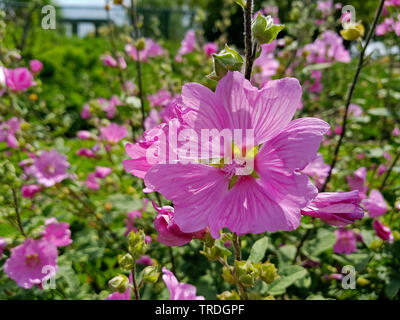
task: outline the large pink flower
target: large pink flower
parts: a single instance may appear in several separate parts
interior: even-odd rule
[[[30,171],[36,178],[38,183],[46,187],[50,187],[62,181],[68,177],[67,170],[70,166],[65,155],[60,155],[56,150],[52,150],[48,152],[42,152],[39,157],[35,158],[34,163]]]
[[[349,192],[335,192],[319,193],[315,199],[305,208],[301,210],[302,214],[308,216],[319,218],[329,224],[342,227],[348,224],[354,223],[354,221],[363,217],[364,213],[360,205],[361,200],[357,190]]]
[[[23,67],[22,68],[10,69],[6,69],[5,71],[6,79],[6,83],[9,88],[13,91],[25,91],[34,84],[32,73],[27,68]]]
[[[24,243],[12,249],[11,257],[7,260],[4,266],[4,272],[20,286],[25,289],[30,289],[33,285],[37,285],[41,286],[42,282],[48,273],[48,271],[44,271],[43,267],[48,266],[53,266],[57,272],[57,260],[58,254],[56,246],[52,243],[44,239],[37,240],[27,239]]]
[[[204,300],[204,297],[200,296],[196,296],[196,288],[192,285],[184,283],[179,283],[177,279],[171,271],[163,267],[162,271],[163,275],[162,278],[168,289],[170,293],[170,300]]]
[[[229,164],[211,165],[196,163],[185,164],[181,163],[156,164],[152,166],[145,176],[146,187],[158,191],[173,202],[175,210],[175,221],[181,230],[186,233],[199,231],[208,226],[213,237],[219,237],[219,230],[225,227],[239,234],[296,229],[299,225],[301,217],[300,209],[305,207],[317,196],[317,190],[308,177],[299,171],[305,168],[315,157],[323,136],[329,128],[328,123],[316,118],[302,118],[291,121],[301,98],[302,89],[298,81],[292,78],[270,81],[261,91],[254,87],[238,72],[230,72],[219,82],[215,93],[200,84],[194,83],[186,84],[182,89],[183,117],[189,126],[200,138],[202,129],[215,129],[221,132],[225,129],[231,131],[235,129],[250,130],[254,132],[254,146],[260,146],[254,160],[254,171],[247,175],[235,175],[236,169],[241,170],[250,162],[249,158],[240,158]]]

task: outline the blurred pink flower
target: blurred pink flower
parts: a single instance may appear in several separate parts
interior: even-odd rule
[[[86,148],[83,148],[79,149],[76,153],[76,155],[85,157],[90,158],[95,158],[96,156],[96,154],[90,149]]]
[[[352,115],[354,117],[360,117],[362,114],[363,110],[360,105],[354,104],[350,104],[349,107],[348,111],[350,115]]]
[[[96,178],[100,178],[102,179],[108,176],[112,172],[112,168],[99,166],[96,166],[95,172],[95,176]]]
[[[58,268],[57,263],[58,253],[55,245],[45,239],[35,240],[27,238],[24,243],[12,249],[11,257],[5,262],[4,268],[4,272],[20,286],[25,289],[30,289],[32,286],[37,285],[41,287],[42,282],[48,273],[42,273],[43,267],[48,266],[54,267],[56,272]]]
[[[367,171],[366,167],[362,167],[358,169],[357,169],[352,176],[348,176],[347,178],[348,186],[349,184],[351,190],[358,190],[360,193],[361,198],[365,198],[368,188],[366,185],[366,179]]]
[[[393,129],[392,134],[394,137],[400,136],[400,129],[397,127]]]
[[[86,103],[83,107],[83,108],[81,112],[81,118],[84,119],[89,119],[91,117],[90,106],[87,104]]]
[[[150,266],[154,265],[154,263],[153,259],[149,256],[145,255],[142,255],[138,260],[137,258],[136,263],[140,265]]]
[[[77,136],[78,138],[83,140],[87,140],[92,138],[92,134],[89,131],[83,130],[77,132]]]
[[[6,85],[13,91],[19,92],[20,91],[25,91],[34,84],[32,73],[27,68],[23,67],[19,68],[13,69],[7,69],[5,70],[6,80]]]
[[[393,243],[394,239],[393,235],[390,228],[382,224],[379,220],[375,219],[373,222],[373,226],[376,232],[376,235],[380,238],[385,241],[388,241],[389,243]]]
[[[156,93],[152,95],[148,96],[148,99],[151,107],[153,107],[158,106],[163,107],[169,103],[170,103],[173,98],[171,94],[168,90],[165,90],[161,89]]]
[[[144,122],[144,124],[145,130],[149,130],[155,128],[161,122],[161,118],[159,113],[156,109],[152,109],[149,114],[146,118]]]
[[[6,240],[5,239],[5,238],[0,237],[0,259],[2,258],[3,252],[5,248],[6,248],[8,244]]]
[[[29,63],[31,71],[35,74],[37,74],[42,70],[43,66],[42,62],[38,60],[31,60]]]
[[[371,189],[370,193],[368,198],[363,200],[362,203],[367,211],[368,211],[369,216],[373,218],[382,215],[386,213],[388,209],[388,206],[384,198],[380,192],[381,191],[379,191],[375,189]]]
[[[116,60],[110,55],[105,55],[100,59],[102,59],[104,66],[113,67],[117,67],[118,64]]]
[[[177,279],[172,272],[167,269],[164,266],[162,270],[163,274],[162,278],[170,293],[170,300],[206,300],[201,296],[196,296],[196,288],[192,285],[184,283],[179,283]]]
[[[380,164],[377,170],[378,177],[380,176],[385,172],[386,172],[387,169],[386,169],[385,165],[381,164]]]
[[[196,40],[195,31],[193,30],[188,30],[185,35],[185,37],[182,41],[181,44],[181,46],[176,57],[176,61],[180,61],[184,55],[188,54],[194,51],[195,51],[196,45]]]
[[[96,177],[96,174],[94,173],[89,173],[89,174],[85,183],[88,188],[92,190],[98,190],[100,189],[100,185]]]
[[[271,77],[275,75],[279,66],[279,61],[275,59],[274,55],[274,51],[278,42],[274,41],[272,43],[260,45],[262,50],[260,56],[255,60],[254,65],[256,71],[252,79],[262,87],[271,79]]]
[[[325,163],[322,154],[318,153],[315,159],[306,166],[302,171],[304,173],[309,176],[313,178],[318,188],[322,187],[325,181],[325,178],[329,175],[330,165],[326,164]]]
[[[209,57],[211,57],[213,54],[218,52],[218,45],[212,42],[208,42],[203,46],[203,50],[205,54]]]
[[[21,121],[17,118],[13,117],[8,120],[9,121],[1,122],[0,125],[0,142],[6,142],[8,147],[11,148],[17,149],[19,146],[18,140],[16,139],[15,135],[19,130],[20,132],[20,125]]]
[[[322,220],[331,225],[342,227],[355,222],[355,220],[360,219],[364,216],[364,212],[360,205],[361,200],[357,190],[349,192],[333,192],[319,193],[315,199],[306,207],[300,211],[304,215],[322,219]]]
[[[21,193],[23,197],[32,199],[36,194],[42,190],[42,187],[38,185],[32,184],[33,185],[28,185],[22,186],[21,191]]]
[[[139,51],[139,56],[141,61],[146,62],[148,61],[148,58],[151,58],[164,55],[166,52],[160,45],[151,39],[147,38],[146,40],[146,44],[144,49]],[[138,58],[137,57],[137,50],[133,45],[129,44],[128,43],[125,47],[126,54],[127,53],[135,62]]]
[[[342,228],[335,231],[337,237],[337,241],[334,246],[333,249],[335,253],[344,254],[349,254],[357,251],[356,242],[356,237],[354,231],[351,229],[342,229]]]
[[[67,156],[59,154],[56,150],[52,150],[48,152],[43,151],[38,157],[34,159],[34,163],[31,169],[31,173],[36,177],[38,183],[46,187],[50,187],[62,181],[68,177],[67,169],[68,169],[70,165],[67,160]]]
[[[115,144],[119,142],[128,135],[128,133],[126,127],[122,125],[121,126],[116,124],[117,123],[112,123],[106,127],[101,127],[100,130],[102,139],[106,140],[107,142],[111,144]]]
[[[45,225],[46,227],[42,234],[43,238],[52,243],[57,247],[67,246],[73,242],[71,238],[71,233],[69,224],[65,222],[57,222],[56,218],[46,219]]]

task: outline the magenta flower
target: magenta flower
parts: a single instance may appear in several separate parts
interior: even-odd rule
[[[373,222],[373,226],[376,232],[376,235],[383,240],[388,242],[393,244],[394,238],[390,228],[382,224],[379,220],[375,219]]]
[[[91,117],[90,106],[87,104],[86,103],[83,107],[83,108],[80,115],[82,119],[89,119]]]
[[[88,140],[92,138],[92,134],[88,131],[86,130],[82,130],[77,132],[77,137],[80,139],[84,140]]]
[[[4,249],[6,248],[8,244],[5,238],[0,237],[0,259],[1,259]]]
[[[373,188],[370,192],[370,193],[368,198],[363,200],[362,203],[367,211],[368,211],[369,216],[373,218],[382,215],[386,213],[388,209],[388,206],[384,198],[381,193],[377,190]]]
[[[146,62],[148,61],[148,58],[151,58],[164,55],[166,52],[160,45],[151,39],[147,38],[149,39],[146,39],[146,45],[144,49],[139,51],[139,57],[141,61]],[[128,44],[124,47],[126,52],[132,59],[132,60],[137,61],[138,59],[137,54],[137,50],[134,45]]]
[[[99,166],[96,166],[95,173],[95,177],[98,178],[102,179],[108,176],[112,172],[112,168]]]
[[[348,111],[350,115],[351,114],[354,117],[359,117],[361,116],[363,111],[362,107],[356,104],[350,104],[349,107]]]
[[[5,262],[4,268],[4,272],[20,286],[25,289],[29,289],[36,284],[40,287],[44,278],[48,273],[42,271],[44,266],[53,266],[57,272],[57,262],[58,254],[56,246],[54,244],[43,239],[37,240],[27,239],[24,243],[12,249],[11,257]]]
[[[193,30],[188,30],[185,35],[185,38],[182,40],[181,45],[181,46],[176,57],[176,61],[181,61],[183,55],[189,54],[190,53],[194,51],[196,46],[196,40],[195,31]]]
[[[19,130],[20,132],[20,121],[17,117],[12,117],[7,121],[0,123],[0,142],[6,142],[8,147],[16,149],[19,147],[19,144],[15,136],[15,135]]]
[[[170,300],[206,300],[201,296],[196,296],[196,288],[192,285],[184,283],[179,283],[177,279],[171,271],[163,267],[162,271],[163,273],[162,278],[170,293]]]
[[[112,56],[108,55],[104,55],[101,59],[102,59],[104,66],[113,67],[117,67],[117,62]]]
[[[37,74],[42,70],[43,66],[42,62],[38,60],[31,60],[29,63],[31,71],[35,74]]]
[[[203,50],[205,54],[207,57],[211,57],[213,54],[218,52],[218,45],[212,42],[208,42],[203,46]]]
[[[115,144],[119,142],[128,135],[128,133],[126,127],[122,125],[121,126],[114,123],[112,123],[106,127],[104,127],[100,128],[101,135],[102,139],[106,140],[107,142],[111,144]]]
[[[400,130],[397,126],[396,128],[394,128],[392,132],[392,136],[396,137],[400,136]]]
[[[274,51],[278,42],[274,41],[272,43],[266,44],[261,45],[262,50],[260,56],[255,60],[254,65],[256,71],[257,71],[254,75],[254,81],[262,87],[271,79],[271,77],[275,75],[279,66],[279,61],[275,59],[274,55]]]
[[[71,238],[70,224],[63,222],[57,222],[56,218],[46,219],[45,225],[46,227],[42,234],[43,238],[52,243],[57,247],[67,246],[73,242]]]
[[[89,174],[85,183],[88,188],[92,190],[98,190],[100,189],[100,185],[96,177],[96,174],[94,173],[89,173]]]
[[[50,187],[62,181],[68,177],[67,170],[70,166],[65,155],[60,155],[56,150],[52,150],[48,152],[43,151],[40,156],[34,159],[34,163],[31,169],[31,173],[36,177],[38,183],[46,187]]]
[[[182,92],[182,99],[184,106],[183,117],[200,138],[202,129],[218,130],[251,129],[254,134],[254,142],[251,146],[262,144],[254,158],[254,171],[245,175],[235,175],[239,171],[243,171],[250,159],[237,157],[233,163],[217,166],[195,163],[184,164],[180,163],[154,164],[145,175],[145,184],[149,189],[158,191],[174,204],[175,213],[174,220],[183,233],[197,232],[209,226],[213,237],[219,237],[219,230],[225,227],[238,234],[272,232],[279,230],[294,230],[299,226],[302,208],[306,207],[317,195],[317,190],[308,177],[300,172],[315,158],[320,143],[329,126],[326,122],[316,118],[302,118],[291,121],[301,98],[302,90],[298,80],[291,78],[269,81],[263,89],[259,90],[251,85],[240,72],[230,72],[219,82],[215,93],[200,84],[192,83],[184,85]]]
[[[90,158],[95,158],[96,156],[96,154],[90,149],[86,148],[83,148],[79,149],[76,153],[76,155],[85,157]]]
[[[361,167],[354,172],[353,176],[349,176],[347,177],[347,181],[349,185],[351,190],[357,190],[360,192],[360,196],[365,199],[368,188],[366,185],[366,179],[367,171],[366,167]]]
[[[17,92],[21,91],[25,91],[34,84],[33,77],[29,69],[23,67],[21,68],[11,69],[7,69],[5,70],[6,78],[6,85],[13,91]]]
[[[42,187],[38,185],[32,184],[33,185],[28,185],[22,186],[21,191],[21,193],[23,197],[32,199],[36,194],[42,190]]]
[[[150,266],[154,265],[154,262],[152,258],[146,255],[142,255],[139,259],[136,260],[136,263],[141,265]]]
[[[319,218],[331,225],[342,227],[355,222],[355,220],[360,219],[364,216],[364,212],[360,205],[361,200],[357,190],[349,192],[335,192],[319,193],[315,199],[305,208],[300,211],[304,215]]]
[[[165,106],[172,101],[173,98],[171,94],[168,90],[159,90],[158,92],[152,95],[148,96],[148,99],[151,107],[159,106],[163,107]]]
[[[155,128],[161,122],[161,118],[160,115],[156,109],[152,109],[149,114],[146,118],[144,122],[144,124],[145,130],[149,130]]]
[[[322,154],[318,153],[315,159],[306,166],[302,171],[305,174],[313,178],[318,188],[322,187],[325,181],[325,179],[328,175],[330,170],[330,165],[326,164],[325,163]]]
[[[158,241],[168,246],[182,246],[190,242],[194,237],[198,238],[202,238],[204,235],[204,231],[200,231],[195,233],[183,233],[179,228],[174,221],[174,208],[169,206],[159,207],[153,200],[153,206],[158,213],[155,218],[154,222],[154,226],[158,233],[157,241]]]
[[[334,246],[333,249],[335,253],[344,254],[349,254],[357,251],[356,242],[356,237],[354,231],[351,229],[339,229],[335,231],[337,237],[337,241]]]
[[[386,169],[385,165],[381,164],[380,164],[377,170],[377,173],[378,177],[380,176],[385,172],[386,172],[387,169]]]

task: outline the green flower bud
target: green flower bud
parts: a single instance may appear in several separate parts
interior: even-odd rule
[[[266,262],[261,265],[259,270],[260,272],[260,279],[269,284],[273,282],[275,279],[279,278],[279,275],[277,274],[277,270],[274,264],[273,264],[269,262]]]
[[[232,268],[230,267],[224,266],[222,270],[222,276],[225,281],[230,284],[234,284],[235,282],[235,280],[232,274]]]
[[[235,290],[231,291],[226,291],[222,293],[217,295],[218,299],[223,300],[240,300],[240,298],[238,294]]]
[[[128,271],[132,270],[136,263],[131,254],[127,253],[128,254],[118,256],[118,262],[122,269]]]
[[[225,44],[225,49],[216,54],[213,55],[214,61],[214,71],[207,78],[218,81],[225,76],[228,71],[240,71],[242,67],[243,63],[243,59],[239,53]]]
[[[142,272],[144,282],[145,281],[153,284],[157,282],[160,275],[160,273],[157,266],[147,266]]]
[[[141,230],[137,232],[131,231],[128,236],[129,247],[129,251],[132,256],[133,259],[135,260],[145,253],[147,249],[147,245],[145,242],[145,236],[144,232]]]
[[[139,38],[136,43],[136,48],[140,51],[145,49],[146,45],[146,40],[143,38]]]
[[[118,275],[110,280],[108,283],[109,286],[112,291],[122,293],[126,292],[129,286],[129,278],[124,275]]]
[[[252,24],[252,31],[253,37],[257,40],[259,44],[264,44],[272,42],[276,38],[278,34],[284,27],[284,25],[275,25],[271,16],[264,17],[260,12],[257,17]]]

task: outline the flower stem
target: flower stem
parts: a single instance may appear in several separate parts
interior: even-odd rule
[[[349,106],[351,102],[356,85],[362,68],[364,64],[364,59],[366,50],[371,39],[375,32],[376,27],[379,19],[383,10],[385,0],[381,0],[379,5],[376,11],[373,23],[367,36],[365,44],[362,49],[360,55],[356,72],[353,80],[346,100],[346,104],[345,111],[342,122],[342,131],[338,142],[336,146],[328,175],[320,192],[324,192],[331,178],[332,173],[334,169],[338,159],[338,155],[346,132],[348,113]]]
[[[132,275],[133,289],[135,297],[136,300],[140,300],[140,294],[139,289],[137,284],[136,275],[136,264],[135,264],[132,270]]]
[[[244,17],[245,43],[245,54],[246,58],[245,73],[245,78],[250,81],[255,55],[256,47],[253,48],[253,43],[251,27],[252,21],[253,11],[254,3],[253,5],[254,0],[247,0],[247,3],[244,9]]]
[[[18,228],[22,235],[26,238],[27,236],[22,225],[21,217],[20,214],[18,198],[15,188],[12,186],[11,188],[12,192],[14,205],[17,221]]]
[[[384,189],[389,177],[400,157],[400,147],[399,149],[396,156],[386,174],[379,189],[381,192]]]

